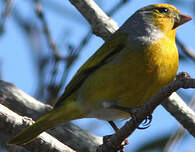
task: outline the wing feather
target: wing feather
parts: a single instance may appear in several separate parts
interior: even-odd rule
[[[110,40],[109,40],[102,45],[97,52],[88,59],[81,67],[77,72],[66,88],[64,93],[63,94],[59,99],[55,106],[56,107],[57,107],[63,103],[67,97],[68,97],[80,87],[87,77],[99,68],[105,64],[119,52],[123,49],[125,45],[125,41],[127,40],[127,34],[123,33],[115,33]]]

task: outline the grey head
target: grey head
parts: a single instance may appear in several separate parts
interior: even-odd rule
[[[147,6],[138,10],[129,18],[127,20],[124,24],[120,27],[119,32],[124,32],[128,34],[130,39],[132,42],[132,44],[135,40],[137,44],[140,43],[144,45],[148,45],[152,43],[153,41],[163,37],[164,35],[162,31],[156,26],[152,24],[153,22],[153,6],[155,5],[149,5],[151,6]]]

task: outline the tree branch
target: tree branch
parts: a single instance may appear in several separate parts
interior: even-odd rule
[[[38,119],[38,118],[44,114],[48,113],[53,108],[49,105],[47,105],[42,103],[28,95],[14,85],[10,83],[5,82],[1,80],[0,81],[0,104],[1,104],[7,107],[13,111],[19,114],[19,115],[23,115],[31,118],[34,120]]]
[[[23,129],[33,123],[32,119],[27,118],[20,116],[17,114],[13,112],[4,106],[0,104],[0,132],[2,132],[2,133],[10,136],[17,133],[21,128]],[[31,151],[40,151],[45,152],[49,151],[58,152],[64,151],[68,152],[72,152],[74,151],[67,146],[60,142],[56,139],[50,135],[44,132],[37,138],[32,142],[24,146],[27,149]]]
[[[0,104],[1,104],[9,108],[15,112],[20,114],[21,115],[29,117],[34,119],[35,120],[52,109],[52,107],[48,105],[46,105],[31,97],[16,87],[12,84],[2,81],[0,81]],[[91,151],[89,152],[95,151],[96,147],[102,143],[102,138],[87,133],[78,127],[70,123],[65,123],[65,124],[58,126],[53,129],[48,131],[51,135],[56,137],[56,138],[70,147],[75,150],[80,152]],[[9,133],[10,131],[10,136],[15,135],[18,131],[23,129],[25,127],[20,125],[20,129],[17,129],[17,131],[11,131],[14,130],[10,128]],[[1,143],[3,139],[4,139],[5,143],[10,137],[4,137],[4,138],[1,135]],[[1,124],[6,126],[4,121],[2,120]],[[15,119],[24,119],[27,117],[23,118],[19,118],[22,116],[17,116],[20,117]],[[0,132],[5,131],[0,128]],[[0,107],[0,111],[2,111],[1,109]]]
[[[165,109],[173,116],[174,116],[174,118],[178,120],[183,127],[187,129],[194,137],[195,135],[195,112],[184,102],[183,101],[180,96],[175,93],[173,93],[170,97],[165,99],[162,104]]]
[[[99,36],[105,40],[108,40],[113,33],[118,29],[118,26],[116,22],[106,15],[102,9],[92,0],[69,0],[80,12],[88,21],[90,24],[94,34],[98,36]]]

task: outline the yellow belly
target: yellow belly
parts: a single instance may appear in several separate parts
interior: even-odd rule
[[[117,57],[107,64],[100,68],[96,71],[87,79],[79,90],[78,95],[78,100],[81,106],[81,111],[88,114],[90,118],[91,117],[96,117],[102,119],[110,120],[127,117],[130,115],[117,110],[108,110],[105,108],[111,104],[115,104],[126,107],[133,108],[139,106],[150,99],[157,91],[165,85],[169,83],[175,76],[177,71],[178,65],[178,54],[177,49],[174,43],[166,39],[162,39],[155,42],[151,45],[140,50],[132,50],[130,46],[125,48]],[[163,46],[158,45],[163,41]]]

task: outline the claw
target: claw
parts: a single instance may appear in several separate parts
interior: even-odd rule
[[[143,127],[138,126],[137,129],[143,129],[141,130],[146,129],[149,127],[150,127],[150,125],[152,121],[152,115],[150,115],[145,118],[147,119],[144,119],[144,120],[141,124]]]
[[[118,147],[117,148],[113,148],[113,150],[117,150],[118,151],[119,150],[121,152],[125,152],[125,147],[128,143],[128,141],[129,140],[125,139],[122,144]],[[113,135],[106,135],[108,136],[104,136],[103,139],[103,143],[107,143],[110,142],[110,137]],[[114,144],[113,147],[115,147]]]

